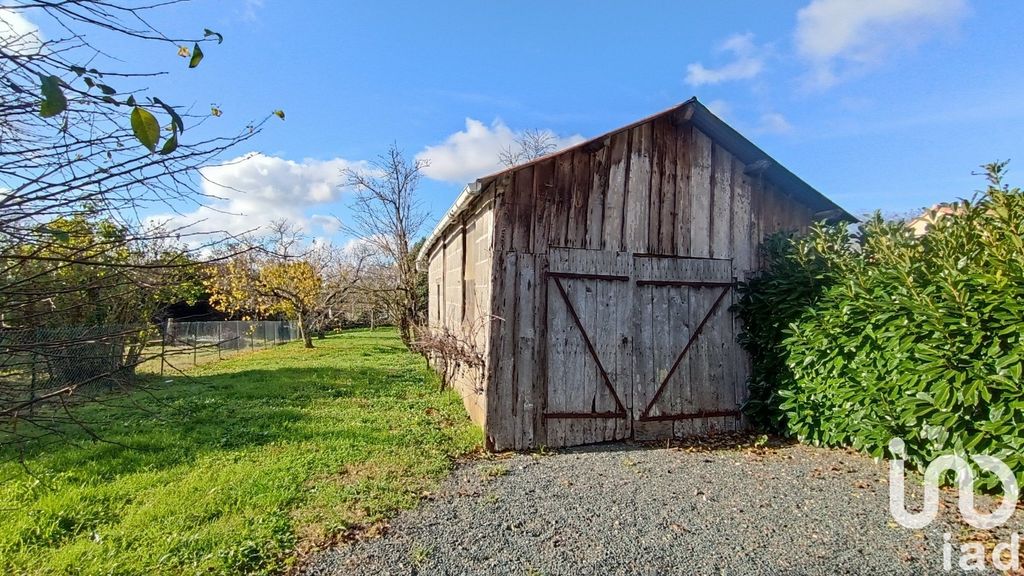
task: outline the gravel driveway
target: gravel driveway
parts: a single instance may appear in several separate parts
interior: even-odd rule
[[[514,454],[464,464],[420,507],[396,517],[382,537],[369,539],[316,555],[305,564],[305,575],[392,574],[904,574],[942,573],[943,532],[952,532],[955,541],[971,531],[947,519],[918,532],[897,526],[888,514],[887,465],[855,453],[793,445],[771,447],[657,448],[615,443],[542,455]],[[958,561],[958,548],[954,548],[953,565]]]

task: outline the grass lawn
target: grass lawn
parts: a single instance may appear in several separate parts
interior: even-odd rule
[[[75,431],[75,446],[26,450],[25,461],[36,477],[27,474],[11,452],[0,456],[0,573],[85,574],[280,573],[295,562],[297,551],[322,544],[353,527],[369,524],[412,505],[450,469],[453,459],[480,446],[480,431],[469,422],[455,393],[438,393],[436,379],[420,358],[404,349],[394,330],[351,331],[316,342],[316,350],[304,350],[299,342],[241,355],[196,369],[193,381],[179,377],[159,385],[153,397],[136,394],[149,412],[123,406],[87,406],[81,410],[101,438],[132,447],[94,441]]]

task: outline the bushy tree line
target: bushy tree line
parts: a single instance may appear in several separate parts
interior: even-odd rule
[[[804,236],[771,238],[764,246],[765,271],[742,287],[738,311],[745,327],[740,341],[752,355],[751,397],[745,411],[756,425],[811,443],[832,446],[852,446],[876,456],[888,456],[887,445],[894,436],[905,439],[909,461],[923,466],[942,453],[991,454],[1001,458],[1024,480],[1024,192],[1002,184],[1005,162],[987,166],[989,188],[952,206],[951,214],[935,217],[926,234],[917,237],[903,221],[887,222],[877,215],[849,234],[846,225],[815,226]]]

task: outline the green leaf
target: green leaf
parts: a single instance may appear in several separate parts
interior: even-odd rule
[[[278,110],[274,110],[273,114],[283,120],[285,119],[285,113],[283,110],[279,109]]]
[[[183,133],[185,129],[182,118],[180,116],[173,107],[165,103],[158,98],[153,98],[153,103],[154,103],[162,107],[172,119],[172,123],[176,126],[177,131]]]
[[[204,55],[198,43],[195,43],[193,49],[192,56],[189,63],[189,68],[193,68],[197,67],[202,60]]]
[[[41,77],[41,92],[44,98],[40,106],[40,116],[44,118],[48,118],[59,114],[65,111],[67,107],[67,100],[60,87],[60,79],[52,75],[47,77]]]
[[[116,89],[113,88],[108,85],[104,84],[97,84],[97,86],[101,91],[105,95],[113,95],[117,93]]]
[[[223,35],[209,29],[204,29],[204,38],[207,38],[213,36],[217,37],[217,43],[220,44],[223,42]]]
[[[131,124],[135,137],[148,149],[152,152],[155,151],[159,139],[160,131],[159,123],[153,114],[141,107],[135,107],[131,114]]]
[[[159,153],[161,155],[166,155],[172,153],[178,147],[177,130],[175,127],[172,131],[172,135],[166,140]],[[172,123],[172,127],[174,126]]]

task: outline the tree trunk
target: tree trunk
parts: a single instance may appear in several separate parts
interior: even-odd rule
[[[408,348],[412,343],[411,324],[409,314],[404,310],[399,319],[400,338]]]
[[[298,314],[297,318],[297,322],[299,330],[300,335],[303,341],[304,347],[309,349],[314,348],[312,340],[312,336],[305,325],[304,318],[302,314]]]

